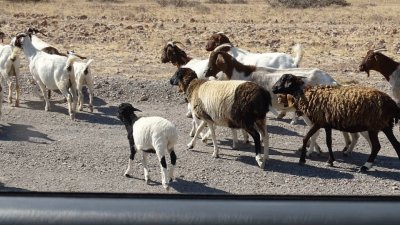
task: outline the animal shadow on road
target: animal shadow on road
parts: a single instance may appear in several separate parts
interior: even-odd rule
[[[0,192],[28,192],[29,190],[18,188],[14,187],[10,187],[6,186],[5,185],[4,183],[0,182]]]
[[[15,124],[11,123],[8,125],[0,125],[0,132],[2,133],[0,136],[0,140],[5,141],[24,141],[41,144],[47,144],[50,142],[56,141],[48,137],[48,135],[34,130],[34,127],[30,125],[19,124]]]
[[[315,177],[327,179],[351,179],[355,176],[350,173],[339,171],[329,168],[317,167],[310,165],[306,163],[305,165],[300,165],[296,162],[291,162],[281,161],[273,159],[267,160],[265,169],[267,173],[269,172],[277,172],[294,175],[299,176],[311,177]],[[254,157],[244,156],[240,156],[237,160],[244,163],[252,165],[257,166],[256,162]]]
[[[117,113],[118,107],[114,106],[106,106],[102,107],[95,107],[95,112],[97,109],[97,113],[92,113],[78,112],[76,115],[76,119],[91,123],[95,123],[109,125],[122,125],[122,123],[117,117]]]
[[[192,193],[211,194],[229,194],[228,192],[207,186],[203,183],[192,181],[187,181],[180,178],[176,178],[176,180],[170,183],[170,186],[178,192],[181,193],[194,194]]]

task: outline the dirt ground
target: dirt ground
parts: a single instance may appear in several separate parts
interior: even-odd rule
[[[18,109],[4,102],[0,124],[0,191],[40,191],[162,193],[160,169],[155,156],[149,157],[151,185],[145,184],[140,163],[141,153],[137,155],[132,179],[123,176],[128,161],[129,151],[125,128],[116,116],[116,107],[123,102],[129,102],[142,111],[141,116],[154,115],[163,116],[176,124],[179,134],[179,141],[176,149],[178,158],[176,172],[176,180],[171,185],[170,193],[244,194],[379,195],[398,195],[400,191],[400,163],[396,154],[386,137],[380,134],[382,148],[376,160],[375,170],[365,174],[357,173],[357,168],[365,162],[369,154],[368,143],[361,137],[351,157],[344,157],[340,152],[345,144],[340,132],[334,132],[333,143],[336,158],[335,167],[326,167],[327,152],[323,133],[318,140],[324,152],[321,156],[313,155],[304,166],[298,165],[299,155],[296,150],[301,144],[303,135],[308,129],[304,124],[290,125],[290,119],[277,120],[272,114],[268,114],[268,130],[270,134],[270,158],[264,171],[256,166],[253,143],[240,143],[238,150],[232,150],[230,130],[218,127],[217,137],[221,150],[221,156],[218,160],[212,157],[212,145],[198,142],[194,150],[188,151],[185,144],[189,143],[190,120],[184,116],[186,109],[184,98],[168,81],[176,69],[170,64],[160,64],[161,49],[167,40],[182,41],[189,56],[206,58],[208,54],[204,49],[205,39],[215,31],[225,31],[235,45],[255,52],[268,51],[291,52],[291,46],[301,42],[306,50],[301,67],[317,67],[329,72],[340,82],[349,82],[377,88],[390,94],[390,87],[380,74],[373,72],[369,78],[357,70],[360,59],[370,47],[386,46],[388,50],[385,54],[399,61],[400,57],[395,54],[400,42],[398,32],[400,21],[399,6],[395,0],[372,4],[368,1],[357,0],[349,1],[352,5],[344,8],[335,6],[319,9],[292,9],[270,8],[262,1],[250,1],[245,5],[227,4],[220,5],[201,3],[211,11],[198,7],[181,8],[169,7],[163,8],[149,0],[145,5],[139,1],[123,1],[117,3],[90,1],[59,1],[35,4],[16,4],[0,0],[0,30],[9,35],[4,42],[9,42],[10,37],[30,25],[45,29],[49,37],[41,37],[46,41],[63,50],[71,49],[94,60],[92,69],[95,80],[95,113],[89,113],[86,107],[76,117],[76,121],[71,121],[67,113],[67,107],[60,95],[54,94],[51,112],[44,112],[44,101],[33,94],[33,87],[28,81],[29,75],[27,60],[23,56],[21,74],[23,88],[21,105]],[[400,137],[398,126],[394,128],[396,137]]]

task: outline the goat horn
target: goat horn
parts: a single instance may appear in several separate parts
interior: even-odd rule
[[[183,46],[184,47],[183,43],[182,43],[178,41],[173,41],[173,43],[174,45],[179,44]]]
[[[376,49],[372,51],[375,53],[383,51],[387,51],[387,49],[385,48],[379,48],[381,49]]]
[[[218,34],[226,34],[222,31],[218,32],[216,33]]]

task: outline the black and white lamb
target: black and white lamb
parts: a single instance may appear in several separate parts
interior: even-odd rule
[[[177,131],[175,125],[171,122],[161,117],[138,117],[135,113],[135,111],[140,111],[128,103],[121,103],[118,108],[118,118],[123,122],[128,133],[127,139],[128,137],[130,148],[130,154],[128,167],[124,175],[130,177],[129,173],[137,150],[142,151],[143,155],[143,159],[142,163],[144,168],[144,174],[146,183],[149,183],[149,178],[147,164],[147,154],[151,152],[155,152],[160,163],[163,187],[167,189],[169,188],[169,182],[174,179],[174,170],[177,158],[174,149],[175,144],[177,143],[178,137]],[[171,163],[171,167],[169,167],[169,173],[167,173],[167,165],[165,155],[169,152]]]
[[[353,133],[357,132],[368,131],[369,136],[372,146],[370,155],[367,161],[360,169],[360,171],[366,171],[370,169],[381,147],[378,138],[378,132],[382,130],[393,146],[400,159],[400,144],[393,133],[393,127],[400,117],[400,109],[389,95],[378,90],[372,88],[357,86],[323,86],[305,87],[304,82],[302,79],[291,74],[284,74],[276,83],[273,87],[273,93],[278,94],[289,94],[295,97],[295,107],[302,112],[312,121],[313,125],[307,133],[303,140],[300,162],[301,164],[305,163],[306,151],[306,145],[311,136],[321,128],[324,128],[326,133],[326,142],[329,152],[328,164],[332,166],[334,161],[334,157],[332,151],[332,139],[331,135],[332,129]]]
[[[186,97],[190,104],[192,113],[202,121],[196,131],[192,140],[188,145],[189,148],[193,148],[198,135],[207,123],[211,131],[211,135],[214,147],[213,157],[218,157],[218,148],[216,142],[215,125],[239,129],[243,129],[251,135],[255,144],[256,161],[261,168],[264,168],[269,152],[269,142],[268,133],[266,127],[266,115],[271,105],[271,96],[265,89],[253,82],[241,81],[221,81],[198,79],[196,73],[192,70],[188,68],[180,68],[170,80],[170,84],[179,86],[179,91],[185,93]],[[260,156],[261,145],[260,134],[264,143],[264,157]]]

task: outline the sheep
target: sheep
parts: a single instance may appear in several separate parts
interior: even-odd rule
[[[149,184],[149,177],[147,165],[147,154],[151,152],[155,152],[160,163],[162,179],[162,184],[165,189],[169,189],[169,184],[174,178],[174,169],[176,165],[177,156],[176,156],[174,148],[177,142],[178,138],[177,130],[174,124],[166,119],[154,116],[152,117],[139,117],[135,114],[135,110],[141,112],[140,110],[135,108],[129,103],[121,103],[118,108],[118,117],[124,124],[128,134],[127,138],[129,139],[130,153],[128,167],[124,174],[126,177],[130,177],[129,173],[130,173],[136,151],[142,151],[143,157],[142,164],[144,168],[144,175],[146,183]],[[171,163],[171,167],[169,167],[169,174],[167,174],[167,165],[165,156],[169,152]]]
[[[333,167],[334,158],[332,150],[332,129],[353,133],[358,132],[367,131],[372,144],[371,153],[367,161],[358,171],[365,172],[372,168],[375,159],[381,147],[378,138],[378,132],[382,130],[393,146],[400,160],[400,145],[393,133],[393,127],[400,117],[400,109],[389,95],[373,88],[358,86],[306,86],[302,79],[291,74],[284,74],[276,83],[272,89],[274,94],[291,94],[295,99],[297,109],[303,112],[314,124],[307,133],[303,140],[302,150],[299,163],[304,165],[306,154],[306,145],[311,136],[320,128],[324,128],[326,133],[326,142],[329,152],[328,164]]]
[[[31,33],[20,33],[13,39],[12,45],[22,49],[29,62],[29,69],[34,79],[41,89],[45,103],[45,111],[50,110],[50,103],[45,93],[46,89],[54,90],[59,89],[68,102],[68,110],[70,117],[74,121],[77,102],[76,87],[76,83],[74,77],[74,71],[73,64],[77,57],[70,55],[68,58],[56,55],[50,55],[37,49],[32,45],[31,38]]]
[[[192,140],[188,145],[189,150],[194,148],[198,134],[203,129],[205,124],[209,126],[214,147],[213,157],[218,158],[219,156],[214,127],[214,125],[243,129],[251,135],[255,144],[256,161],[261,168],[264,168],[266,161],[269,157],[269,139],[266,127],[266,115],[271,105],[271,97],[267,90],[252,82],[240,81],[219,81],[199,79],[194,71],[189,68],[179,68],[170,80],[171,85],[177,85],[180,92],[184,92],[188,101],[191,103],[191,108],[194,115],[202,120]],[[264,143],[264,157],[260,156],[261,145],[260,134]]]
[[[18,78],[19,77],[20,59],[19,57],[20,53],[19,48],[9,45],[0,45],[0,73],[2,80],[6,80],[8,87],[8,102],[12,105],[12,93],[15,86],[15,101],[14,106],[17,107],[19,106],[20,88]],[[15,85],[12,78],[15,77]]]
[[[374,50],[369,50],[366,55],[363,59],[359,67],[360,72],[366,71],[368,78],[370,74],[370,70],[374,70],[380,72],[391,85],[392,96],[393,96],[398,105],[400,105],[400,72],[399,63],[381,53],[381,51],[386,51],[386,49],[378,49]]]
[[[283,74],[289,73],[293,73],[296,75],[301,76],[306,85],[310,85],[314,86],[323,84],[337,86],[338,84],[330,75],[323,71],[315,68],[300,68],[278,69],[267,67],[258,67],[250,65],[245,65],[239,62],[233,57],[227,53],[219,51],[221,52],[214,52],[210,54],[209,64],[206,73],[205,77],[213,76],[217,73],[224,72],[227,78],[231,80],[243,80],[252,81],[260,85],[270,92],[272,99],[272,107],[277,110],[288,111],[294,111],[294,108],[289,106],[284,106],[278,102],[278,96],[272,93],[272,86],[281,78]],[[309,151],[307,153],[309,156],[313,151],[315,146],[318,152],[319,147],[315,141],[319,134],[318,132],[311,140]],[[358,138],[357,133],[353,137],[354,139],[351,144],[354,147]],[[307,125],[311,126],[313,124],[307,119],[309,118],[302,116]],[[344,134],[346,142],[346,146],[348,145],[349,141],[348,135]],[[352,148],[348,151],[344,150],[346,154],[351,153]],[[297,122],[292,121],[291,124],[295,124]],[[293,119],[297,119],[296,115]]]
[[[78,107],[79,111],[83,111],[83,94],[82,89],[85,84],[88,87],[89,93],[89,108],[90,112],[93,112],[93,108],[94,86],[93,79],[91,73],[90,64],[94,61],[91,59],[86,62],[76,62],[73,64],[74,68],[74,74],[77,86],[78,98]],[[67,57],[71,54],[81,59],[86,59],[86,57],[79,55],[72,51],[68,51],[67,54],[60,53],[57,48],[50,45],[39,38],[36,34],[40,33],[45,36],[47,36],[42,32],[35,28],[28,28],[27,32],[32,33],[32,43],[34,47],[40,50],[49,54],[62,56]],[[51,95],[51,90],[48,90],[48,99]]]
[[[342,132],[343,136],[345,140],[345,146],[342,151],[344,156],[347,156],[351,154],[358,141],[360,134],[367,140],[368,144],[372,147],[371,142],[368,135],[368,132],[364,131],[366,132],[354,133]],[[295,104],[295,100],[293,96],[289,94],[277,94],[278,98],[278,104],[282,104],[286,107],[292,107],[296,108]],[[296,114],[303,116],[308,125],[313,123],[300,111],[296,111]],[[314,147],[310,147],[306,154],[308,157],[312,152]],[[312,139],[311,143],[314,144],[317,137],[317,135],[315,135],[311,138],[314,138],[314,142]]]
[[[4,43],[4,39],[6,35],[5,34],[5,33],[0,31],[0,38],[2,43]]]

